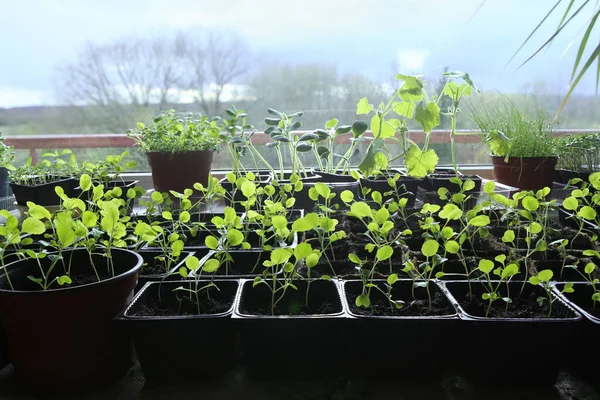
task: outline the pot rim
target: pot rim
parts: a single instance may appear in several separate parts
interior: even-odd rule
[[[80,290],[85,290],[90,287],[123,279],[128,276],[139,271],[142,265],[143,261],[142,257],[135,252],[127,249],[115,248],[110,251],[126,252],[134,255],[137,259],[135,266],[118,275],[99,281],[71,287],[63,287],[55,289],[43,290],[13,290],[0,288],[0,292],[4,295],[43,295],[57,293],[71,293]],[[5,265],[0,271],[9,268],[14,268],[21,263],[30,262],[31,258],[20,260],[18,260]],[[80,249],[69,249],[62,252],[64,253],[78,252],[88,251],[85,249],[78,248]],[[0,273],[0,280],[6,275],[4,273]]]
[[[515,156],[509,156],[508,159],[510,160],[519,159],[523,159],[530,160],[528,159],[534,160],[538,160],[551,159],[558,160],[558,156],[552,155],[550,156],[521,156],[523,157]],[[501,156],[490,154],[489,155],[490,157],[494,159],[504,159],[507,157],[505,156]]]
[[[230,317],[234,310],[235,305],[235,301],[240,290],[240,282],[237,280],[224,280],[220,279],[210,280],[199,280],[199,282],[214,282],[217,284],[223,283],[227,284],[231,283],[238,284],[234,292],[231,306],[228,310],[220,313],[210,314],[186,315],[179,315],[165,316],[151,315],[141,316],[127,315],[135,303],[139,301],[143,294],[150,286],[155,285],[167,284],[174,285],[182,285],[185,281],[172,281],[156,282],[150,281],[146,283],[134,297],[130,304],[128,304],[124,311],[116,318],[120,321],[156,321],[206,319],[225,318]]]
[[[343,280],[340,284],[343,304],[347,311],[349,317],[356,320],[361,319],[372,320],[370,319],[393,320],[404,320],[409,321],[420,320],[429,321],[433,320],[438,321],[438,320],[457,321],[460,319],[456,308],[451,299],[443,289],[437,280],[431,279],[430,282],[435,285],[440,292],[446,297],[452,309],[454,309],[454,313],[442,315],[422,316],[403,316],[399,315],[397,316],[389,315],[383,316],[363,315],[352,313],[346,294],[345,287],[346,283],[362,282],[358,279],[352,279],[348,280]],[[398,279],[398,282],[414,282],[410,279]],[[386,282],[386,279],[374,279],[373,282]],[[423,283],[424,280],[417,280]]]
[[[438,283],[456,309],[461,320],[467,322],[478,322],[491,323],[498,322],[521,323],[574,323],[582,321],[583,317],[578,311],[560,297],[556,297],[558,301],[571,312],[573,313],[573,317],[557,318],[550,318],[546,317],[538,318],[518,318],[510,317],[506,318],[492,317],[485,317],[472,315],[465,311],[461,305],[451,293],[447,286],[448,284],[459,283],[467,284],[468,280],[450,280],[446,281],[439,281]],[[522,284],[524,281],[512,281],[511,279],[510,283],[517,284]],[[491,280],[491,283],[498,283],[498,280]]]

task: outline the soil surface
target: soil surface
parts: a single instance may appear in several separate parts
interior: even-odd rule
[[[162,303],[158,298],[147,296],[144,299],[144,303],[140,304],[136,307],[132,315],[137,316],[178,316],[208,314],[218,314],[228,311],[231,307],[233,302],[233,298],[225,301],[211,297],[209,300],[205,289],[199,295],[199,303],[196,303],[196,300],[191,301],[187,294],[181,293],[175,294],[178,298],[163,299]]]
[[[351,293],[348,298],[349,308],[352,313],[367,316],[439,316],[456,314],[454,309],[445,296],[438,292],[432,294],[432,300],[431,307],[429,307],[429,302],[426,295],[424,296],[420,295],[415,299],[410,298],[405,300],[405,304],[402,308],[398,309],[394,307],[393,312],[390,307],[390,303],[384,298],[375,297],[372,291],[371,298],[371,306],[367,308],[355,306],[355,300],[358,296],[358,293]]]
[[[549,308],[548,301],[544,301],[541,306],[536,300],[543,294],[535,292],[527,293],[518,296],[518,287],[516,293],[510,295],[512,301],[506,310],[506,304],[503,300],[499,299],[493,302],[487,317],[494,318],[565,318],[565,313],[559,312],[565,308],[557,301],[553,302],[552,313],[549,317]],[[481,298],[481,295],[474,292],[472,300],[470,302],[468,293],[458,296],[453,292],[454,296],[459,302],[464,311],[472,316],[485,317],[489,302]],[[567,316],[571,317],[573,316],[570,312]]]

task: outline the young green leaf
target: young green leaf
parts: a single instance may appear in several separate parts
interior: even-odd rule
[[[531,212],[531,211],[535,211],[539,208],[539,204],[538,200],[534,197],[530,195],[526,196],[522,199],[522,205],[524,209]]]
[[[590,262],[591,263],[587,263],[584,269],[584,272],[589,275],[590,274],[594,271],[596,267],[595,264]]]
[[[37,235],[44,233],[46,229],[44,223],[37,218],[33,217],[28,217],[23,221],[21,229],[23,233],[27,233]]]
[[[436,254],[439,248],[439,244],[437,241],[433,240],[426,240],[423,244],[421,248],[421,251],[424,256],[429,258]]]
[[[382,247],[377,250],[376,256],[379,261],[383,261],[387,260],[392,256],[394,251],[392,247],[387,245]]]
[[[244,236],[242,232],[237,229],[230,229],[227,233],[227,240],[230,246],[237,246],[241,244],[244,240]]]
[[[305,242],[298,244],[294,249],[294,255],[297,261],[305,258],[313,252],[313,250],[311,244],[306,242]]]
[[[219,261],[216,259],[210,258],[212,259],[207,260],[202,267],[202,271],[209,273],[213,273],[217,271],[219,269],[220,265]]]
[[[200,264],[199,259],[195,256],[191,256],[187,258],[186,257],[185,263],[187,268],[191,271],[195,271],[199,268]]]
[[[370,207],[364,202],[356,202],[354,203],[353,203],[350,210],[352,214],[353,215],[360,218],[371,217],[372,215],[372,211]]]
[[[519,268],[517,264],[513,263],[512,263],[508,265],[502,271],[501,279],[507,279],[518,274],[519,272]]]
[[[565,284],[561,292],[564,293],[572,293],[574,292],[573,283],[571,282],[569,282]]]
[[[391,286],[398,281],[398,277],[397,274],[390,274],[387,278],[387,284]]]
[[[218,245],[218,239],[214,236],[207,236],[205,239],[205,244],[208,248],[213,250],[217,249]]]
[[[365,307],[365,308],[370,306],[370,301],[369,297],[365,294],[360,294],[355,300],[355,305],[359,307]]]
[[[494,268],[494,262],[490,260],[485,259],[481,259],[478,265],[478,269],[484,273],[487,274],[491,273]]]
[[[348,256],[349,260],[353,263],[358,265],[362,264],[361,260],[360,259],[356,254],[352,253],[351,252]]]
[[[286,263],[290,258],[292,254],[291,249],[285,248],[276,248],[271,252],[270,259],[274,265],[280,265]]]

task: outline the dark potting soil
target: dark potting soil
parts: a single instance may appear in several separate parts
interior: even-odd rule
[[[153,275],[159,275],[168,273],[165,263],[158,260],[152,260],[151,262],[143,263],[140,271],[140,275],[148,276]],[[172,266],[176,266],[176,263],[173,263]]]
[[[355,301],[359,294],[351,293],[348,298],[350,311],[356,314],[368,316],[433,316],[450,315],[456,312],[445,296],[438,292],[432,293],[432,298],[431,309],[429,306],[429,300],[421,292],[414,301],[412,298],[406,299],[403,307],[399,309],[391,309],[388,300],[375,295],[371,291],[371,305],[367,308],[356,306]]]
[[[560,223],[554,220],[550,220],[549,227],[551,228],[546,230],[547,236],[546,242],[550,243],[556,240],[569,239],[567,249],[582,250],[591,249],[596,247],[596,245],[592,239],[585,233],[578,233],[577,230],[567,227],[561,226]],[[518,248],[526,249],[527,245],[525,241],[526,233],[524,229],[516,228],[511,228],[514,232],[516,238],[514,242]],[[490,233],[499,238],[501,238],[507,229],[506,227],[491,227]],[[532,247],[536,246],[533,242]],[[538,240],[535,238],[534,242]]]
[[[510,296],[512,301],[508,306],[508,311],[506,308],[506,304],[503,300],[499,299],[493,302],[487,317],[492,318],[548,318],[549,306],[547,301],[544,301],[541,306],[536,300],[543,294],[540,293],[523,291],[525,293],[519,294],[519,287]],[[471,301],[467,292],[460,297],[456,297],[464,311],[473,316],[485,317],[489,302],[481,298],[481,296],[474,293]],[[557,311],[561,308],[560,304],[555,301],[552,308],[553,308],[550,318],[564,318],[564,315]]]
[[[156,297],[152,297],[148,296],[143,303],[137,306],[132,314],[134,316],[179,316],[209,314],[217,314],[226,312],[232,307],[233,299],[225,301],[212,297],[209,299],[205,289],[199,293],[199,303],[196,303],[195,297],[192,301],[187,293],[175,294],[176,298],[170,295],[166,300],[163,293],[162,302]]]

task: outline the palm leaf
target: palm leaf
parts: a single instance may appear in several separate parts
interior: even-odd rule
[[[600,14],[600,10],[598,10],[590,22],[580,44],[575,62],[572,73],[570,80],[573,81],[574,78],[588,41],[590,35]]]
[[[556,117],[561,113],[563,109],[575,88],[579,82],[585,74],[589,68],[598,57],[600,62],[600,42],[598,45],[590,56],[585,64],[582,68],[577,77],[571,84],[570,88],[561,105],[556,115]],[[600,80],[600,69],[599,67],[597,78],[596,87],[598,87],[598,80]]]
[[[538,24],[535,28],[529,35],[517,50],[512,56],[505,66],[509,64],[513,60],[523,47],[527,44],[530,39],[552,13],[557,6],[562,2],[562,0],[558,0],[557,2],[550,10],[546,15]]]
[[[526,60],[517,68],[520,68],[528,62],[533,58],[553,40],[577,15],[589,2],[589,0],[587,0],[563,23],[547,41]]]

